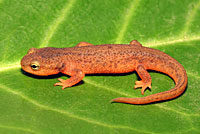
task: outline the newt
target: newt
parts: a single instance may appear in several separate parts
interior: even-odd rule
[[[122,97],[113,99],[112,101],[121,103],[138,104],[145,104],[163,101],[168,100],[175,98],[179,96],[185,91],[187,84],[187,75],[185,70],[183,66],[176,60],[170,56],[163,52],[158,50],[142,46],[137,40],[133,40],[128,44],[113,44],[95,45],[85,42],[81,42],[74,47],[66,48],[55,48],[51,47],[39,48],[40,49],[34,48],[29,49],[28,53],[22,58],[21,62],[21,66],[23,70],[27,72],[35,75],[46,76],[61,73],[71,76],[69,79],[65,80],[58,78],[59,82],[54,84],[54,86],[62,86],[62,89],[75,85],[81,81],[85,76],[85,74],[113,74],[126,73],[136,71],[141,79],[140,81],[136,81],[134,88],[141,88],[141,94],[143,94],[147,88],[151,88],[151,77],[147,70],[153,70],[158,71],[167,75],[173,79],[175,83],[175,87],[167,91],[162,92],[143,97],[137,98],[128,98]]]

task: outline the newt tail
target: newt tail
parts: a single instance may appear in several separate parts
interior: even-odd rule
[[[135,82],[135,88],[142,88],[141,92],[143,95],[147,88],[151,88],[151,77],[147,70],[153,70],[161,72],[168,75],[175,81],[176,85],[173,89],[167,91],[144,97],[140,98],[119,98],[113,99],[113,102],[117,102],[135,104],[144,104],[156,102],[166,100],[172,99],[177,97],[183,93],[187,85],[187,76],[186,72],[181,64],[173,58],[165,53],[155,49],[143,47],[138,41],[134,40],[127,44],[112,44],[94,45],[90,43],[85,42],[81,42],[74,47],[68,48],[55,48],[49,47],[37,49],[38,48],[33,48],[29,49],[28,53],[22,58],[21,63],[22,69],[25,71],[35,75],[46,76],[61,73],[71,76],[69,79],[64,80],[59,78],[59,82],[55,83],[54,86],[62,86],[62,89],[75,85],[81,81],[85,76],[87,74],[113,74],[126,73],[136,71],[141,79],[141,80]]]
[[[173,79],[176,85],[175,86],[175,87],[167,91],[162,92],[151,95],[145,97],[137,98],[128,98],[122,97],[113,99],[112,102],[122,103],[135,104],[146,104],[158,102],[173,99],[181,95],[185,90],[187,86],[187,81],[188,81],[186,72],[182,65],[179,63],[174,59],[173,60],[173,64],[171,64],[171,68],[175,69],[176,70],[172,70],[167,67],[165,68],[153,69],[155,68],[150,68],[150,70],[159,70],[159,71],[168,75]],[[170,56],[168,57],[171,59],[172,59]]]

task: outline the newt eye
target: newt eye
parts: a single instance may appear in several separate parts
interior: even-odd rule
[[[33,61],[33,63],[32,61],[30,65],[33,71],[34,69],[36,71],[40,69],[40,65],[38,61]]]

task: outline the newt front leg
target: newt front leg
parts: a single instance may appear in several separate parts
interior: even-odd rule
[[[128,44],[113,44],[93,45],[87,42],[81,42],[74,47],[66,48],[57,48],[47,47],[38,49],[34,48],[31,48],[21,61],[21,65],[23,70],[32,74],[43,76],[53,75],[61,72],[70,76],[71,76],[68,80],[58,79],[61,82],[55,83],[55,87],[56,85],[62,86],[62,89],[73,86],[79,82],[84,78],[85,74],[117,73],[127,73],[136,70],[141,80],[136,82],[135,88],[141,87],[142,89],[141,93],[143,94],[147,88],[151,88],[151,78],[146,69],[153,70],[166,74],[172,78],[176,84],[176,86],[170,90],[139,98],[125,98],[123,97],[114,99],[113,102],[117,102],[133,104],[144,104],[156,102],[165,100],[169,100],[181,95],[185,90],[187,86],[187,75],[185,70],[183,66],[176,60],[165,53],[148,47],[143,47],[137,40],[133,40]]]
[[[54,86],[59,86],[57,85],[62,86],[63,91],[64,89],[64,88],[73,86],[74,85],[78,83],[84,78],[85,74],[84,72],[83,74],[83,71],[78,69],[74,69],[70,71],[63,71],[62,73],[72,76],[68,79],[66,80],[64,80],[60,78],[57,79],[61,82],[59,82],[54,84]]]

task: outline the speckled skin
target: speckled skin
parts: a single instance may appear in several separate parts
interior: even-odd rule
[[[163,92],[155,94],[140,98],[119,98],[113,99],[113,102],[117,102],[135,104],[144,104],[156,102],[166,100],[172,99],[177,97],[183,93],[187,85],[187,76],[186,72],[181,64],[171,57],[163,52],[151,48],[143,47],[140,43],[133,39],[129,45],[125,44],[115,44],[97,45],[95,46],[89,43],[85,42],[79,43],[76,47],[68,48],[52,48],[50,47],[37,49],[33,48],[29,50],[27,55],[24,56],[21,62],[22,69],[30,73],[37,75],[49,75],[56,74],[60,72],[71,76],[68,80],[58,79],[60,82],[54,85],[61,85],[63,89],[67,87],[71,87],[81,81],[86,74],[109,73],[124,73],[131,72],[135,70],[138,74],[142,80],[136,82],[135,88],[142,87],[142,95],[147,87],[151,88],[151,78],[147,70],[155,70],[164,73],[168,75],[175,81],[176,85],[173,89]],[[40,69],[36,71],[31,68],[29,64],[33,61],[37,61],[40,65]]]

